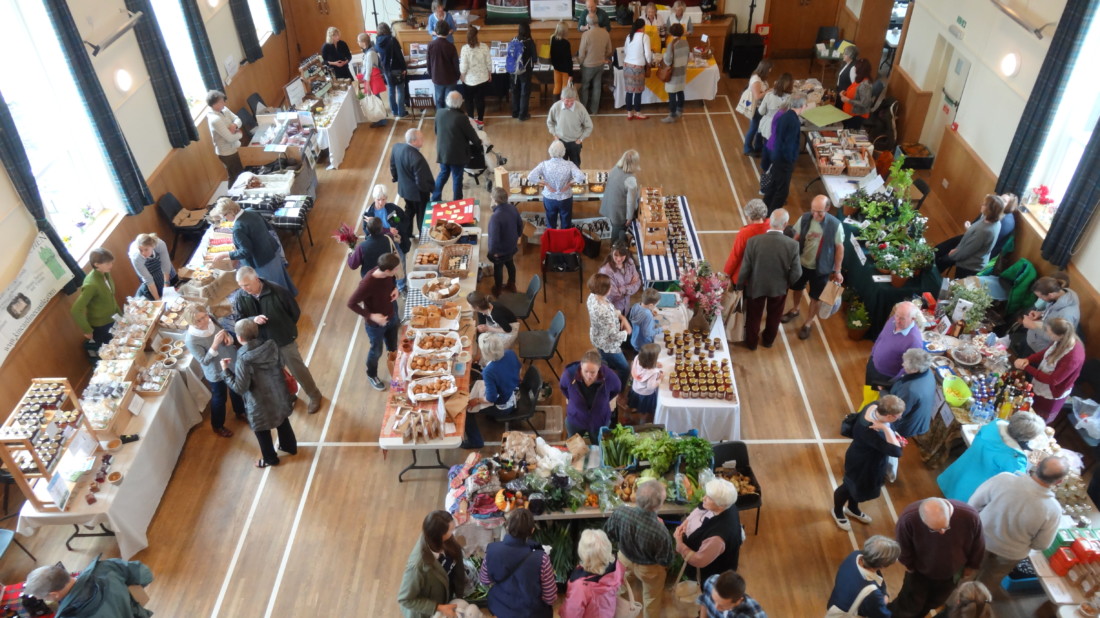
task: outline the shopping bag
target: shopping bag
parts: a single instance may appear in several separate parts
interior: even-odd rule
[[[862,393],[863,395],[863,399],[859,407],[861,410],[871,403],[877,401],[881,392],[868,385],[864,385]]]
[[[641,614],[643,607],[641,603],[636,601],[633,592],[632,587],[628,582],[624,582],[624,586],[627,591],[627,599],[619,595],[616,599],[616,606],[614,618],[636,618]]]
[[[700,585],[698,581],[687,580],[681,581],[688,565],[689,564],[685,561],[673,587],[673,593],[675,598],[682,603],[689,604],[695,604],[701,592]],[[699,569],[697,569],[697,580],[700,578]]]
[[[724,316],[726,329],[727,340],[732,343],[744,342],[745,338],[745,334],[746,316],[743,303],[743,291],[729,291],[726,296],[734,296],[733,302],[727,315]]]
[[[858,611],[861,604],[874,590],[877,587],[873,584],[867,584],[861,591],[848,610],[846,611],[834,605],[829,607],[824,618],[858,618],[860,615]]]
[[[749,87],[744,90],[739,99],[736,111],[740,114],[751,120],[756,111],[757,103],[753,95],[752,88]]]
[[[296,397],[299,389],[298,383],[294,377],[287,368],[283,367],[282,370],[284,379],[288,393],[292,397]]]
[[[375,95],[365,95],[360,102],[363,112],[366,117],[368,122],[373,124],[387,118],[388,110],[380,97]]]

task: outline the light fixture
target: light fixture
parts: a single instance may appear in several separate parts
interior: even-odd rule
[[[1019,72],[1020,66],[1020,57],[1018,53],[1011,52],[1004,55],[1001,60],[999,67],[1002,74],[1007,77],[1013,77]]]
[[[119,69],[115,72],[114,81],[115,79],[115,84],[119,91],[124,93],[129,92],[133,85],[133,79],[130,73],[125,69]]]

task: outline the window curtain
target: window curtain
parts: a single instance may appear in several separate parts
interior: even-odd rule
[[[266,0],[267,9],[269,14],[273,34],[278,34],[285,30],[285,21],[280,0]]]
[[[1026,184],[1030,178],[1049,132],[1052,121],[1068,80],[1072,64],[1077,57],[1094,15],[1100,8],[1100,0],[1068,0],[1014,136],[997,182],[996,193],[1002,194],[1011,192],[1022,197],[1027,192]]]
[[[137,23],[134,30],[151,83],[170,143],[175,148],[184,148],[191,142],[198,141],[199,137],[191,115],[189,106],[185,97],[149,0],[126,0],[126,9],[135,13],[139,11],[145,14]]]
[[[1065,268],[1073,254],[1077,243],[1095,212],[1100,201],[1100,122],[1098,122],[1085,149],[1041,247],[1042,258],[1061,268]]]
[[[247,0],[228,0],[236,30],[244,52],[245,59],[252,64],[264,56],[258,40],[255,26]]]
[[[131,215],[139,214],[146,206],[154,202],[151,192],[139,168],[106,97],[98,76],[83,43],[82,36],[76,26],[66,0],[45,0],[47,13],[56,32],[83,103],[93,123],[99,143],[113,172],[112,176],[122,198],[125,212]]]
[[[80,266],[69,252],[56,231],[45,215],[44,205],[26,151],[6,102],[0,92],[0,157],[11,181],[26,208],[35,220],[37,228],[46,235],[74,277],[63,289],[66,294],[72,294],[82,285],[85,274]]]
[[[219,66],[213,52],[202,16],[197,4],[197,0],[180,0],[181,9],[188,29],[193,48],[204,84],[208,90],[224,92],[225,88],[221,76]]]

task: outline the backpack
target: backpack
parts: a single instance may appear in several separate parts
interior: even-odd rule
[[[522,60],[524,51],[524,43],[517,36],[508,43],[505,67],[508,74],[515,75],[521,75],[525,73],[528,68]]]

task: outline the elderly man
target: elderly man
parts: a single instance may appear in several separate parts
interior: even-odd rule
[[[769,142],[775,144],[770,150],[772,163],[767,172],[771,180],[765,188],[764,199],[770,212],[785,205],[789,193],[790,183],[799,154],[802,135],[800,117],[806,106],[806,97],[801,94],[792,94],[788,102],[789,110],[781,113],[773,121],[772,136]]]
[[[449,176],[453,179],[453,200],[463,199],[463,176],[465,165],[469,162],[471,148],[481,148],[482,144],[469,118],[462,109],[464,101],[462,95],[455,90],[446,95],[446,108],[438,111],[435,121],[435,129],[437,140],[437,161],[440,165],[440,171],[436,179],[432,200],[441,201],[443,188]]]
[[[865,381],[867,385],[881,389],[888,387],[905,373],[902,364],[903,353],[911,349],[923,349],[923,342],[920,327],[915,323],[920,314],[919,308],[911,302],[905,301],[897,304],[876,340],[867,364]]]
[[[583,140],[589,137],[593,129],[593,125],[590,115],[584,106],[578,102],[576,90],[571,86],[566,86],[561,93],[561,99],[552,105],[548,113],[547,126],[550,133],[564,144],[566,150],[565,159],[580,167],[581,163],[580,155]]]
[[[398,183],[398,194],[405,199],[406,209],[411,221],[416,220],[416,234],[424,223],[425,209],[434,187],[433,176],[427,161],[420,151],[424,142],[423,132],[414,128],[406,131],[404,144],[395,145],[391,154],[390,167],[392,181]]]
[[[243,134],[241,130],[242,122],[233,112],[226,108],[226,95],[222,92],[214,90],[207,93],[206,102],[209,108],[206,119],[216,154],[226,168],[228,177],[228,186],[232,187],[243,170],[243,165],[238,151]]]
[[[590,114],[598,114],[602,90],[602,84],[605,67],[610,61],[613,51],[609,30],[601,27],[589,27],[582,33],[577,57],[581,68],[581,101]],[[589,0],[590,10],[595,11],[595,2]]]
[[[459,55],[450,35],[452,30],[451,26],[445,21],[437,21],[434,31],[435,37],[427,46],[427,72],[434,86],[434,98],[437,108],[444,109],[447,93],[457,91],[460,78],[459,61]]]
[[[755,236],[766,233],[769,228],[768,215],[766,204],[760,199],[752,199],[744,207],[744,213],[749,222],[738,230],[730,253],[723,270],[735,285],[739,279],[741,265],[748,240]]]
[[[977,579],[992,591],[1001,589],[1000,582],[1032,549],[1043,550],[1050,546],[1058,530],[1062,509],[1054,494],[1053,488],[1063,482],[1069,470],[1066,461],[1056,455],[1044,458],[1027,476],[1018,476],[1007,472],[998,474],[983,483],[968,500],[969,504],[979,512],[984,532],[985,554]]]
[[[752,237],[746,245],[738,279],[738,287],[745,289],[747,311],[745,329],[745,346],[754,351],[761,339],[760,326],[761,318],[766,307],[767,316],[762,343],[767,348],[772,347],[779,330],[784,305],[789,287],[800,279],[802,273],[798,243],[782,233],[790,217],[786,209],[780,208],[772,213],[769,228],[766,233]]]
[[[661,614],[662,599],[666,577],[666,570],[674,556],[674,541],[664,524],[656,515],[656,510],[665,502],[666,492],[663,482],[655,481],[644,481],[637,486],[636,506],[622,506],[615,509],[605,526],[606,535],[619,546],[618,558],[625,568],[626,576],[638,579],[642,583],[643,597],[643,609],[645,618],[658,618]]]
[[[584,175],[574,163],[565,159],[567,147],[559,140],[554,140],[548,149],[548,153],[551,158],[538,164],[528,175],[527,183],[541,185],[548,228],[558,229],[560,220],[560,229],[571,228],[573,199],[572,186],[584,182]]]
[[[90,618],[108,618],[123,617],[143,618],[154,615],[151,611],[145,609],[130,595],[129,586],[147,586],[154,580],[151,570],[141,562],[96,558],[74,579],[64,567],[58,564],[36,568],[28,574],[22,594],[57,605],[56,616],[78,616]]]
[[[322,396],[301,354],[296,341],[298,334],[296,323],[300,315],[300,307],[285,288],[259,278],[252,267],[241,267],[236,274],[236,279],[240,289],[234,296],[235,312],[242,318],[250,318],[261,327],[260,334],[262,338],[273,340],[278,345],[286,367],[297,381],[308,398],[308,414],[314,414],[319,411],[322,403]]]
[[[799,340],[809,339],[813,322],[817,319],[820,306],[820,297],[830,279],[839,284],[844,282],[841,270],[844,253],[844,230],[839,219],[828,213],[830,206],[828,197],[819,194],[812,200],[810,213],[802,214],[795,227],[795,239],[799,244],[801,256],[802,276],[791,288],[794,292],[793,309],[782,317],[781,322],[786,323],[798,317],[804,288],[809,286],[810,304],[809,315],[798,333]]]
[[[906,569],[903,585],[897,597],[890,604],[893,618],[922,618],[931,610],[942,606],[954,588],[957,577],[968,579],[980,568],[985,552],[982,525],[978,512],[965,503],[936,497],[915,502],[906,507],[899,517],[896,528],[896,539],[901,549],[899,561]]]
[[[921,348],[911,348],[902,355],[903,375],[894,382],[888,393],[898,397],[906,403],[906,410],[901,418],[892,425],[897,435],[909,438],[922,435],[928,431],[932,415],[936,405],[938,386],[931,368],[932,355]]]
[[[400,258],[394,253],[386,253],[379,258],[376,266],[366,273],[347,303],[347,307],[364,318],[366,331],[370,343],[370,347],[366,361],[366,370],[369,382],[374,389],[381,391],[385,389],[385,385],[378,377],[378,363],[384,347],[390,351],[391,356],[395,355],[398,343],[398,328],[400,324],[396,302],[398,291],[395,282],[395,271],[400,264]]]
[[[610,19],[607,14],[598,9],[596,0],[586,0],[586,11],[578,19],[578,31],[583,32],[589,31],[599,27],[609,33],[611,29]]]
[[[703,584],[697,603],[700,607],[700,618],[767,618],[766,614],[758,603],[745,593],[746,585],[743,577],[734,571],[729,570],[720,574],[711,576]]]

